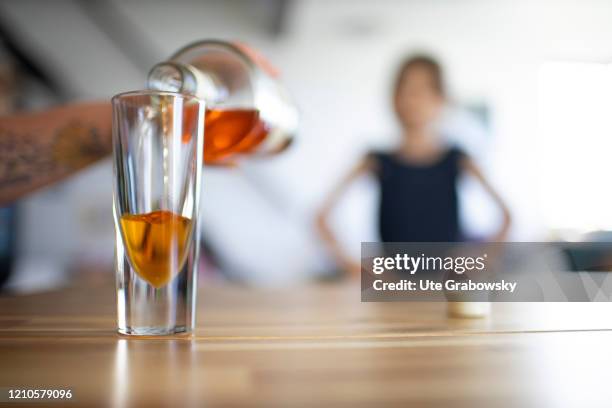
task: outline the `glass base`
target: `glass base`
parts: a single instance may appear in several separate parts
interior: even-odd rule
[[[148,327],[141,327],[135,328],[131,327],[121,328],[118,329],[118,333],[122,335],[129,336],[155,336],[184,335],[188,335],[192,333],[192,330],[187,328],[186,326],[179,326],[170,328]]]

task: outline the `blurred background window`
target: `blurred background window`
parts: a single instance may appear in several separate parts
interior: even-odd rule
[[[536,150],[541,159],[539,171],[539,194],[542,211],[550,228],[577,233],[583,233],[596,230],[612,230],[612,191],[609,181],[612,176],[612,116],[609,111],[612,106],[612,68],[611,64],[564,62],[547,62],[541,67],[539,75],[539,136]]]

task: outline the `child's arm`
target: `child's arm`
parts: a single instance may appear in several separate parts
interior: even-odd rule
[[[317,229],[339,264],[354,277],[358,277],[360,273],[361,269],[360,263],[351,258],[342,247],[336,238],[332,230],[329,226],[327,220],[330,213],[350,184],[361,175],[373,169],[375,164],[372,158],[366,156],[351,170],[331,192],[324,202],[323,207],[319,210],[317,218]]]
[[[501,209],[503,218],[501,227],[497,233],[492,238],[492,242],[502,242],[506,240],[511,222],[511,217],[509,209],[501,197],[471,158],[464,156],[461,161],[461,166],[464,171],[476,179],[499,207]]]

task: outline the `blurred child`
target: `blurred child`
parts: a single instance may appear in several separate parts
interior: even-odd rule
[[[473,160],[457,147],[446,145],[434,129],[434,124],[445,104],[445,91],[442,70],[438,62],[431,57],[419,55],[408,58],[401,64],[396,79],[393,98],[395,112],[402,127],[402,138],[398,146],[390,152],[374,152],[366,155],[332,192],[325,202],[318,216],[318,229],[341,266],[353,274],[360,274],[360,265],[343,250],[326,222],[329,214],[348,186],[358,177],[367,172],[374,172],[379,183],[381,194],[378,210],[378,224],[380,237],[383,242],[454,242],[463,240],[459,225],[457,187],[458,177],[465,173],[475,177],[500,208],[503,215],[503,223],[492,241],[504,241],[510,225],[510,214],[506,205],[484,176]]]

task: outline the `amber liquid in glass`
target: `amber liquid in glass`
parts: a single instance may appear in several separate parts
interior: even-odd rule
[[[212,109],[206,111],[205,124],[204,161],[207,163],[214,163],[239,153],[246,153],[255,149],[266,137],[267,131],[263,123],[259,118],[258,110],[236,109],[218,110]]]
[[[182,267],[185,261],[192,227],[191,220],[168,211],[155,211],[147,214],[129,215],[123,215],[120,221],[128,257],[137,273],[145,280],[157,289],[166,285]]]
[[[237,154],[245,154],[255,150],[268,134],[268,130],[264,122],[260,119],[258,110],[252,109],[218,109],[206,109],[204,125],[204,163],[209,164],[223,164]],[[190,125],[196,120],[197,107],[185,111],[184,121],[185,125],[184,138],[191,137]]]

